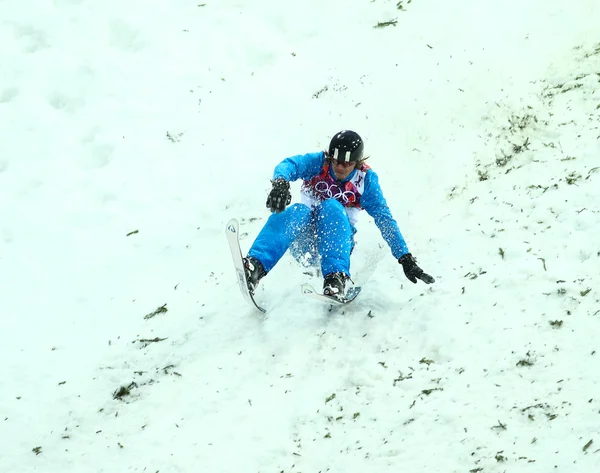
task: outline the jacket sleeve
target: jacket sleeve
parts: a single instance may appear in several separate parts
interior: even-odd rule
[[[409,252],[407,245],[394,218],[393,217],[381,190],[377,174],[372,170],[368,170],[365,179],[365,186],[363,194],[361,197],[361,205],[374,220],[381,233],[382,237],[386,241],[390,248],[394,257],[397,259]]]
[[[319,174],[325,162],[325,153],[321,151],[319,152],[311,153],[289,157],[285,159],[276,166],[273,175],[273,179],[283,178],[287,181],[295,181],[298,179],[309,179]]]

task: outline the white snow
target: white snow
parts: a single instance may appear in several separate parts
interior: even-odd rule
[[[4,0],[0,10],[0,473],[104,472],[322,473],[428,472],[595,473],[600,471],[600,38],[600,3],[586,0],[371,1],[237,2],[42,0]],[[354,304],[334,311],[299,294],[303,281],[321,285],[286,255],[261,284],[257,297],[269,310],[265,318],[251,310],[239,293],[224,233],[225,222],[234,217],[241,221],[246,251],[268,216],[265,203],[273,167],[286,156],[324,149],[333,133],[348,128],[360,132],[393,214],[420,265],[437,279],[433,286],[409,284],[368,215],[361,216],[352,273],[364,290]],[[112,397],[121,387],[131,386],[130,395]],[[393,19],[396,25],[373,27]]]

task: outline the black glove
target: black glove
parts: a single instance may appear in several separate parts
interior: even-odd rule
[[[270,192],[266,202],[266,207],[270,209],[273,212],[282,212],[291,201],[290,183],[282,178],[279,178],[272,181],[273,188]]]
[[[425,273],[416,263],[416,260],[409,252],[398,259],[398,261],[403,267],[404,272],[407,278],[412,282],[416,284],[418,278],[427,284],[435,283],[435,281],[433,277]]]

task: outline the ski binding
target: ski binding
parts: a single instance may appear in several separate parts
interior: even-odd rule
[[[361,291],[361,286],[355,286],[348,289],[344,298],[340,299],[333,296],[328,296],[316,291],[314,287],[306,283],[301,286],[302,294],[323,302],[340,305],[344,305],[349,303],[353,301],[358,295]]]

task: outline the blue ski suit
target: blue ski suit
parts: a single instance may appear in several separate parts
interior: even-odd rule
[[[327,275],[334,272],[341,272],[350,277],[350,255],[354,245],[355,224],[360,211],[364,209],[372,217],[396,259],[409,252],[405,241],[392,215],[381,190],[376,173],[366,163],[356,167],[344,181],[337,180],[325,153],[321,151],[287,158],[277,165],[272,179],[282,178],[290,182],[302,179],[301,202],[293,204],[280,213],[273,213],[268,219],[247,254],[259,260],[267,273],[272,269],[289,248],[293,256],[302,263],[316,265],[320,262],[322,274]]]

